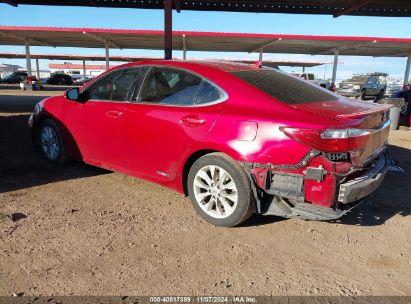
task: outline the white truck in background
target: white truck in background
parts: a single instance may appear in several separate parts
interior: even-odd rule
[[[315,74],[311,73],[307,73],[303,72],[304,73],[289,73],[292,75],[297,77],[302,78],[307,81],[308,81],[325,88],[328,89],[332,88],[331,87],[331,82],[325,80],[317,79],[315,78]]]

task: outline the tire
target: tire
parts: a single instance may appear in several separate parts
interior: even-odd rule
[[[228,156],[222,153],[212,153],[199,158],[191,167],[188,175],[187,184],[188,193],[193,206],[199,215],[206,221],[211,224],[216,226],[227,227],[235,226],[245,221],[253,214],[254,210],[250,181],[245,171],[238,163]],[[223,179],[219,179],[220,176],[223,175]]]
[[[401,108],[401,115],[409,116],[410,114],[410,107],[408,105],[408,101],[406,101],[404,105]]]
[[[361,92],[361,97],[360,95],[361,100],[366,100],[366,91],[364,88]]]
[[[52,119],[47,119],[42,121],[37,133],[37,142],[40,149],[43,155],[49,162],[57,164],[62,164],[67,162],[67,158],[60,131],[57,125]]]

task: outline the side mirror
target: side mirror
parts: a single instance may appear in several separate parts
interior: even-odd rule
[[[80,93],[79,88],[72,88],[68,90],[67,90],[65,94],[67,99],[75,101],[78,101],[80,96]]]

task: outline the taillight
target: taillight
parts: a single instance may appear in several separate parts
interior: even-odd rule
[[[290,138],[315,149],[322,152],[351,152],[356,154],[360,153],[361,154],[367,143],[370,134],[370,132],[366,130],[347,128],[349,129],[310,129],[287,127],[280,127],[280,130],[286,134]]]

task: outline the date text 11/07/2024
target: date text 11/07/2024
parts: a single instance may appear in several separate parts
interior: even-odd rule
[[[195,297],[187,296],[158,296],[149,298],[150,303],[257,303],[256,297],[244,296],[193,296]]]

